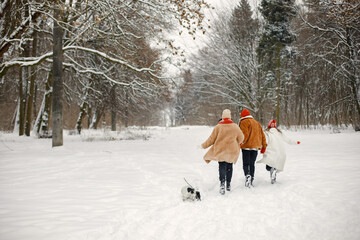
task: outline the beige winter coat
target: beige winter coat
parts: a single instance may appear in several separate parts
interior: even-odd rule
[[[201,146],[205,149],[211,146],[209,150],[204,156],[204,160],[208,163],[213,160],[213,161],[233,163],[236,163],[238,159],[240,151],[240,143],[242,143],[244,136],[242,132],[238,126],[234,123],[229,123],[225,124],[220,124],[216,125],[212,132],[210,136]]]

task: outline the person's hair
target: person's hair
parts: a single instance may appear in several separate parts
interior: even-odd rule
[[[282,133],[282,131],[280,129],[276,128],[275,128],[278,132]],[[266,131],[268,131],[272,128],[267,127]]]

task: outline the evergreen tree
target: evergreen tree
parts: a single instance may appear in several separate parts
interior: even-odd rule
[[[263,33],[260,40],[258,49],[257,49],[259,61],[262,65],[262,69],[265,76],[270,76],[269,81],[274,82],[270,79],[274,79],[276,83],[275,90],[276,90],[275,118],[279,123],[280,117],[280,103],[281,87],[282,83],[281,78],[281,64],[282,55],[285,53],[284,48],[289,45],[296,39],[290,28],[290,23],[292,18],[295,14],[294,5],[294,0],[262,0],[260,9],[265,21]]]
[[[239,46],[243,46],[247,44],[253,47],[256,38],[258,33],[259,25],[258,19],[252,18],[253,12],[250,5],[247,0],[241,0],[239,4],[233,10],[229,24],[233,40],[237,41]]]

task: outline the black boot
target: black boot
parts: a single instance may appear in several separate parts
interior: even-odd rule
[[[231,191],[231,186],[230,182],[227,182],[226,186],[226,190],[229,191]]]
[[[220,187],[220,191],[219,191],[221,195],[224,195],[225,193],[225,183],[223,182],[221,182]]]

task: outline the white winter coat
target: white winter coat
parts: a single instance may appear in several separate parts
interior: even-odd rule
[[[259,163],[263,163],[275,168],[279,171],[283,171],[286,159],[286,150],[284,145],[284,141],[285,142],[289,144],[297,144],[297,141],[291,139],[287,137],[283,134],[279,132],[276,128],[272,128],[268,131],[265,131],[265,135],[267,144],[267,147],[262,159],[257,162]]]

